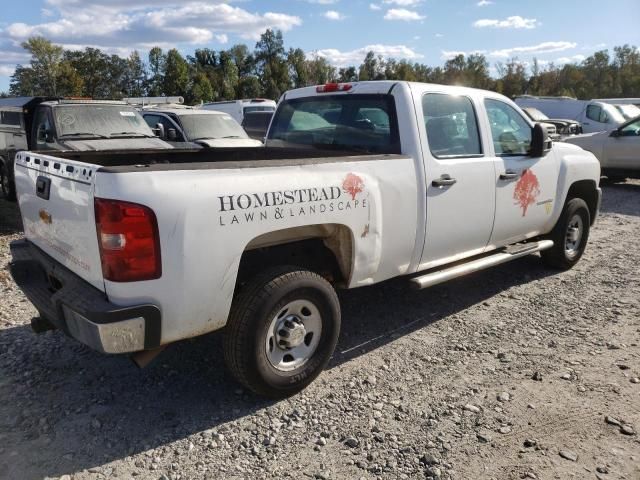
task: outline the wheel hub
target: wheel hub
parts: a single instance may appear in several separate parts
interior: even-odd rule
[[[569,227],[567,235],[568,239],[572,242],[576,242],[578,240],[580,232],[579,228],[573,227]]]
[[[303,343],[307,333],[304,325],[298,317],[294,315],[289,315],[280,320],[278,325],[276,337],[278,344],[281,348],[290,349],[296,348]]]

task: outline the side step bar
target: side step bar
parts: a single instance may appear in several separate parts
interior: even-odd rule
[[[553,240],[541,240],[541,241],[511,246],[498,252],[485,257],[433,272],[420,276],[411,279],[412,286],[417,289],[423,289],[471,273],[511,261],[533,253],[539,252],[553,247]]]

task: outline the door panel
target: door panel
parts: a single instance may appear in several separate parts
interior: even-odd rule
[[[434,93],[427,93],[422,98],[422,113],[424,120],[420,126],[423,131],[423,153],[427,188],[426,229],[426,238],[419,269],[426,269],[483,251],[489,240],[493,223],[495,204],[495,172],[493,159],[484,155],[476,113],[477,108],[472,99],[465,96]]]
[[[531,126],[517,110],[505,102],[488,98],[485,102],[492,138],[496,164],[496,171],[494,179],[496,187],[496,215],[490,245],[494,247],[510,244],[539,234],[550,218],[555,200],[557,180],[559,171],[559,164],[553,150],[546,157],[534,158],[528,155],[531,141]]]

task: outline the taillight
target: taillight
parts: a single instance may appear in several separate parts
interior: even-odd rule
[[[352,87],[352,85],[347,83],[328,83],[324,85],[320,85],[316,87],[316,93],[326,93],[344,91],[349,91]]]
[[[139,204],[114,200],[95,198],[95,216],[103,275],[105,279],[116,282],[127,282],[157,279],[161,276],[161,261],[159,237],[156,216],[150,208]]]

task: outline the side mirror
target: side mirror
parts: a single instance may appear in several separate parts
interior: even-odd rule
[[[612,130],[609,136],[612,137],[620,137],[621,135],[621,131],[618,129]]]
[[[155,128],[153,130],[156,136],[160,138],[161,139],[165,139],[165,132],[164,125],[161,123],[157,123]]]
[[[176,141],[177,137],[177,133],[175,128],[169,128],[167,131],[167,139],[170,141]]]
[[[532,135],[531,148],[529,153],[531,157],[537,158],[546,156],[549,152],[551,150],[552,142],[549,138],[547,129],[543,127],[540,123],[536,123],[532,129]]]
[[[54,143],[55,141],[52,131],[47,129],[45,132],[45,139],[46,143]]]

